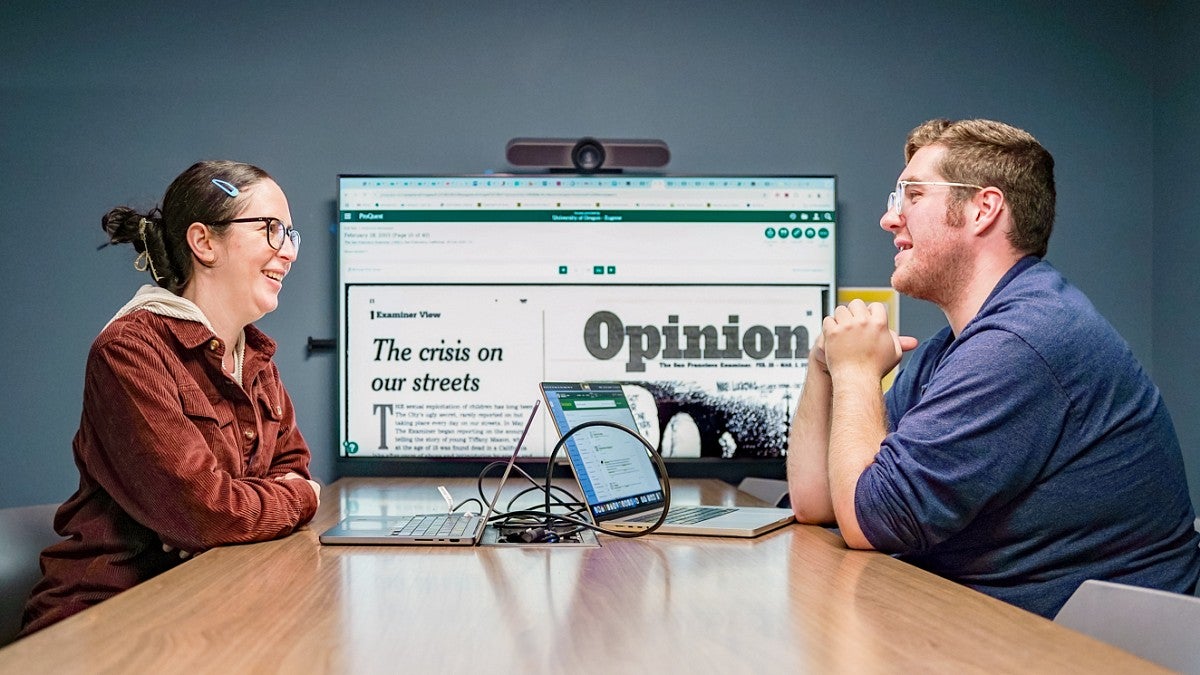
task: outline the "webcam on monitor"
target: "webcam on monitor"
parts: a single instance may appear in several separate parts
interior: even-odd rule
[[[669,162],[670,152],[665,142],[657,139],[600,139],[585,137],[577,139],[559,138],[536,138],[522,137],[510,140],[506,147],[506,159],[514,166],[537,167],[554,171],[572,171],[584,173],[619,172],[627,168],[656,168],[665,166]]]

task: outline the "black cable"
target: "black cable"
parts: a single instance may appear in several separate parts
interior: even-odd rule
[[[541,525],[548,527],[546,512],[540,511],[513,510],[515,503],[530,492],[542,492],[544,487],[525,474],[534,485],[519,492],[508,501],[507,510],[502,512],[497,509],[491,520],[499,529],[515,529],[528,528]],[[569,497],[572,501],[567,501],[555,496],[556,506],[565,509],[565,513],[550,513],[556,519],[562,517],[577,517],[587,512],[586,504],[578,500],[568,491],[556,485],[550,488]],[[550,528],[558,537],[571,537],[585,529],[577,526],[567,530],[561,531]]]
[[[494,467],[503,467],[507,465],[507,461],[497,461],[486,465],[477,479],[477,491],[479,495],[478,500],[470,500],[480,502],[482,507],[487,506],[487,499],[483,487],[483,480],[487,473]],[[544,487],[519,465],[514,464],[513,469],[524,477],[533,487],[522,491],[516,496],[509,500],[509,510],[517,499],[532,490],[542,491]],[[552,486],[552,489],[564,494],[572,500],[564,502],[561,498],[555,497],[555,501],[560,505],[571,510],[578,510],[584,506],[575,496],[568,491],[558,486]],[[492,509],[494,516],[504,515],[494,503]]]
[[[501,510],[498,503],[492,505],[489,522],[502,531],[528,529],[543,525],[545,521],[544,514],[539,512],[536,517],[525,515],[512,515]],[[496,461],[486,465],[477,479],[478,498],[471,498],[454,507],[455,511],[470,502],[479,503],[482,511],[487,509],[487,497],[484,491],[483,480],[489,472],[496,468],[507,467],[508,461]],[[552,486],[552,490],[566,496],[569,501],[554,495],[555,505],[566,510],[565,515],[576,516],[586,512],[586,506],[568,491],[558,486]],[[543,491],[543,486],[521,467],[514,464],[513,469],[521,475],[531,485],[508,500],[507,511],[511,512],[516,501],[531,491]],[[551,530],[559,539],[576,536],[583,529],[577,526],[566,530]]]
[[[556,497],[557,505],[568,509],[573,513],[586,511],[586,506],[583,502],[579,501],[568,491],[558,486],[552,486],[552,489],[561,492],[573,501],[564,501]],[[511,510],[516,501],[527,494],[534,492],[540,493],[545,489],[541,484],[523,489],[509,500],[507,509]]]
[[[545,499],[542,510],[525,509],[514,511],[499,512],[493,503],[490,520],[499,528],[516,528],[540,525],[550,530],[560,537],[572,536],[586,529],[621,538],[635,538],[654,532],[665,522],[670,504],[670,484],[665,464],[657,450],[651,443],[637,432],[621,424],[604,420],[593,420],[575,426],[562,435],[553,448],[548,459],[545,483],[541,485],[521,467],[516,464],[512,467],[536,487],[526,488],[508,501],[509,508],[522,496],[536,489],[543,492]],[[663,491],[663,504],[657,520],[645,529],[634,532],[609,530],[575,516],[587,513],[586,505],[567,490],[551,484],[555,459],[559,451],[572,436],[581,431],[592,427],[610,427],[631,435],[641,443],[657,467],[660,486]],[[471,498],[456,506],[455,510],[472,501],[480,501],[482,509],[486,510],[487,499],[483,489],[483,479],[492,468],[507,466],[507,461],[496,461],[485,466],[477,480],[478,500]],[[553,530],[553,523],[570,524],[572,529],[562,532]],[[573,500],[568,502],[559,497],[554,491],[562,492]],[[555,513],[551,510],[556,506],[567,510],[566,513]]]
[[[670,506],[670,483],[664,462],[654,446],[639,433],[621,424],[605,420],[592,420],[573,427],[563,434],[552,450],[548,459],[545,489],[547,495],[545,508],[546,516],[616,537],[633,538],[652,533],[664,523]],[[645,530],[634,532],[613,531],[578,519],[551,514],[549,502],[552,472],[556,455],[569,439],[580,431],[593,427],[610,427],[624,432],[632,436],[641,443],[658,469],[660,485],[664,494],[663,504],[657,520]]]
[[[451,508],[451,512],[457,511],[461,508],[473,502],[479,505],[481,514],[485,509],[484,504],[480,502],[480,500],[473,497],[464,500]]]

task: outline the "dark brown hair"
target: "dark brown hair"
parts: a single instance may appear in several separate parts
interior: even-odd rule
[[[944,119],[934,119],[920,125],[909,133],[905,148],[906,163],[921,148],[932,145],[946,147],[946,151],[937,170],[946,180],[999,188],[1003,193],[1012,217],[1013,227],[1007,236],[1011,245],[1021,252],[1042,257],[1046,254],[1055,216],[1056,200],[1053,157],[1032,135],[1020,129],[995,121],[979,119],[952,121]],[[953,204],[960,205],[966,198],[967,190],[956,189]]]
[[[249,164],[224,160],[199,161],[177,176],[167,189],[160,206],[143,213],[127,206],[116,207],[102,217],[101,225],[113,244],[132,243],[138,253],[147,255],[148,267],[158,285],[179,294],[192,276],[193,255],[186,240],[186,231],[193,221],[208,224],[220,235],[229,225],[212,227],[211,223],[228,220],[237,216],[240,192],[270,177],[264,170]]]

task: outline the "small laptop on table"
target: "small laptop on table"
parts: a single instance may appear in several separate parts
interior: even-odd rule
[[[607,529],[631,532],[647,529],[657,521],[665,502],[663,489],[653,463],[639,439],[616,429],[598,426],[576,433],[563,444],[594,522]],[[609,382],[545,382],[540,385],[543,397],[560,437],[573,428],[588,421],[603,420],[637,431],[637,424],[621,384]],[[793,511],[787,509],[762,507],[696,506],[671,504],[666,521],[655,533],[741,537],[754,537],[794,521]]]
[[[510,457],[491,501],[483,506],[483,514],[463,513],[441,513],[400,516],[349,516],[320,535],[319,540],[323,544],[398,545],[444,545],[475,546],[482,540],[487,525],[539,408],[541,401],[535,401],[523,431]]]

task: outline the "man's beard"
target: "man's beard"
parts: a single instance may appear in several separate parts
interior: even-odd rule
[[[896,291],[917,299],[926,300],[945,308],[963,291],[970,274],[970,259],[967,249],[955,233],[946,232],[944,237],[922,243],[920,250],[913,249],[916,255],[910,255],[909,260],[894,271],[891,277],[891,284]],[[965,219],[960,207],[948,205],[943,225],[950,230],[961,230],[965,224]]]

